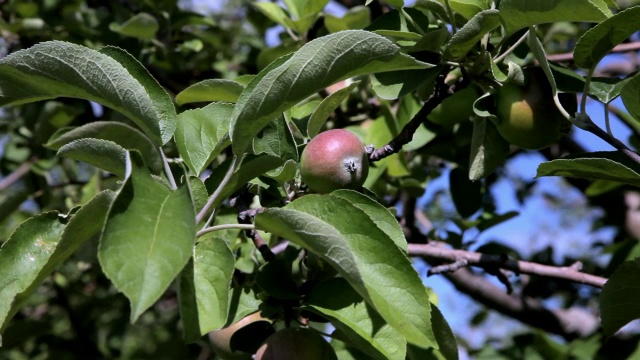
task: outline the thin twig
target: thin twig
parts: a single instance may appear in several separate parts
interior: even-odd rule
[[[502,61],[510,54],[521,44],[528,38],[529,31],[528,31],[510,47],[504,52],[500,55],[495,58],[494,59],[494,63],[499,63]]]
[[[620,44],[614,47],[609,53],[614,53],[635,51],[640,50],[640,42],[632,42]],[[569,61],[573,60],[573,51],[568,53],[554,54],[547,55],[547,59],[550,61],[558,61],[556,62],[565,61]]]
[[[414,256],[421,256],[432,259],[443,260],[454,262],[467,261],[468,265],[486,268],[492,266],[518,273],[528,274],[569,280],[573,282],[584,284],[599,288],[603,287],[608,279],[601,277],[581,272],[572,266],[566,267],[553,266],[518,260],[510,259],[505,256],[488,255],[475,252],[448,248],[441,243],[432,241],[427,244],[408,244],[409,255]]]
[[[231,178],[237,167],[241,161],[239,157],[235,156],[227,172],[221,182],[217,187],[213,194],[210,197],[205,205],[196,216],[196,222],[199,223],[204,217],[218,198],[222,192]]]
[[[640,155],[632,150],[619,140],[600,128],[588,117],[580,117],[580,128],[586,131],[590,132],[603,140],[621,152],[633,161],[640,164]]]
[[[238,223],[243,224],[250,224],[253,226],[252,222],[256,215],[267,209],[264,208],[250,209],[249,206],[253,196],[250,192],[245,192],[232,200],[232,205],[239,209],[239,213],[237,217]],[[269,247],[265,240],[261,236],[255,228],[251,229],[245,229],[245,235],[253,241],[254,245],[259,251],[264,259],[264,260],[268,262],[275,259],[275,255]]]
[[[33,161],[28,161],[21,164],[18,168],[2,179],[0,181],[0,191],[4,191],[19,180],[26,174],[29,172]]]
[[[161,148],[159,148],[159,152],[161,156],[163,163],[164,169],[170,185],[173,190],[177,190],[177,185],[174,178],[167,159],[164,153]]]
[[[221,225],[217,225],[205,228],[201,230],[196,233],[196,237],[200,237],[205,234],[216,231],[231,229],[250,230],[255,229],[255,226],[251,224],[219,224]]]
[[[378,161],[393,154],[398,153],[404,145],[408,144],[412,139],[414,134],[419,127],[425,120],[432,110],[436,108],[444,99],[450,95],[448,87],[444,82],[450,67],[444,67],[438,76],[434,87],[434,91],[430,97],[423,105],[416,115],[405,125],[399,134],[388,143],[380,148],[369,152],[369,160],[372,162]]]

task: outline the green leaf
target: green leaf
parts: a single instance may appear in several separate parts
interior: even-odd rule
[[[426,290],[406,255],[384,230],[377,226],[375,216],[387,216],[388,210],[380,205],[363,210],[360,204],[367,201],[353,201],[364,195],[346,190],[338,190],[331,194],[323,195],[307,195],[292,202],[283,208],[270,208],[256,217],[256,226],[261,229],[286,238],[316,254],[333,266],[374,309],[397,331],[406,337],[408,341],[422,347],[437,347],[430,322],[429,303]]]
[[[364,6],[355,6],[346,12],[343,17],[339,18],[331,14],[325,14],[324,20],[324,24],[331,34],[333,33],[345,30],[363,29],[370,24],[370,11],[368,7]]]
[[[416,70],[404,70],[381,73],[372,76],[372,88],[378,97],[387,100],[394,100],[402,97],[414,91],[432,80],[440,70],[438,66],[433,68]]]
[[[143,40],[150,40],[154,38],[159,28],[158,21],[152,15],[142,12],[131,17],[125,22],[121,24],[112,23],[108,26],[110,30],[125,36],[137,38]]]
[[[88,138],[107,140],[115,143],[125,149],[130,150],[137,150],[141,154],[146,165],[156,174],[160,173],[163,167],[161,158],[157,148],[142,132],[124,123],[109,121],[95,121],[79,127],[68,127],[62,128],[52,135],[45,146],[54,150],[58,150],[63,146],[79,139]]]
[[[601,319],[604,335],[608,337],[613,335],[619,329],[631,321],[640,318],[640,304],[638,300],[640,297],[640,286],[637,281],[640,276],[640,259],[636,259],[631,261],[627,261],[621,264],[604,285],[600,298],[600,307]]]
[[[451,36],[450,32],[445,28],[440,28],[428,32],[413,46],[409,50],[409,52],[428,51],[436,53],[442,53],[442,48],[449,40]]]
[[[138,60],[122,49],[111,46],[101,48],[100,53],[105,54],[117,61],[128,71],[131,76],[142,85],[147,96],[150,98],[152,107],[150,107],[146,104],[139,105],[145,113],[151,113],[156,123],[140,125],[135,118],[131,118],[136,124],[142,128],[145,133],[154,139],[152,133],[146,130],[147,126],[155,129],[155,126],[159,127],[161,136],[162,144],[167,143],[171,138],[175,132],[177,119],[176,112],[172,99],[167,92]],[[125,96],[130,96],[128,92]],[[110,79],[111,82],[116,79]]]
[[[175,137],[176,145],[181,156],[191,171],[195,174],[199,175],[211,162],[216,157],[231,143],[228,134],[230,117],[233,110],[233,104],[223,103],[212,103],[206,106],[207,107],[184,111],[178,115],[178,122]]]
[[[460,29],[455,33],[446,45],[445,54],[448,57],[455,59],[464,57],[478,42],[483,36],[499,26],[500,26],[500,11],[493,9],[492,9],[479,12],[472,18]]]
[[[199,241],[195,247],[193,257],[183,270],[179,278],[179,296],[180,310],[186,342],[196,342],[205,333],[222,328],[227,320],[230,295],[230,288],[235,262],[235,257],[224,240],[216,237],[211,237]]]
[[[363,299],[343,278],[333,278],[316,285],[308,296],[306,307],[330,320],[331,324],[345,337],[349,340],[349,344],[355,347],[375,359],[405,360],[406,342],[403,336],[390,326]]]
[[[125,177],[126,150],[114,142],[106,140],[87,138],[83,138],[71,142],[64,145],[58,150],[57,155],[62,157],[66,157],[85,162],[112,173],[121,178]]]
[[[456,167],[450,171],[449,177],[451,196],[456,209],[462,218],[467,218],[473,215],[481,208],[483,203],[482,184],[480,181],[473,181],[469,179],[469,171],[460,167]]]
[[[262,303],[257,297],[253,289],[238,287],[234,287],[231,292],[231,297],[229,307],[229,314],[225,326],[228,326],[237,322],[246,316],[257,311]]]
[[[263,290],[271,296],[277,299],[290,300],[294,300],[300,298],[300,291],[292,276],[292,262],[282,258],[278,258],[272,260],[261,266],[256,275],[256,282],[260,287]]]
[[[406,42],[400,45],[403,45],[407,42],[413,42],[409,44],[412,45],[411,46],[422,39],[422,36],[418,33],[411,32],[407,31],[403,31],[389,30],[384,29],[380,30],[376,30],[372,32],[394,40],[397,42],[404,41]]]
[[[621,93],[621,97],[624,104],[627,110],[636,120],[640,119],[640,75],[635,75],[627,81],[622,88]]]
[[[155,181],[145,168],[141,165],[135,153],[130,153],[131,174],[124,183],[110,209],[102,231],[98,253],[100,264],[106,276],[112,281],[116,288],[127,296],[131,305],[131,322],[135,321],[143,312],[156,302],[180,272],[191,257],[195,236],[195,212],[187,184],[174,191]]]
[[[271,122],[257,134],[253,141],[253,154],[267,154],[276,156],[285,160],[298,160],[298,153],[295,141],[293,135],[283,114],[275,118],[275,120]]]
[[[620,182],[635,186],[640,186],[640,170],[639,166],[620,152],[616,151],[610,152],[598,152],[579,154],[575,154],[540,164],[538,167],[536,178],[544,176],[559,176],[583,178],[594,180],[608,180]]]
[[[291,41],[283,41],[278,45],[274,47],[266,48],[262,49],[258,57],[257,62],[258,69],[261,70],[267,68],[271,63],[284,56],[289,55],[298,50],[302,46],[299,42]]]
[[[439,350],[431,349],[421,349],[409,344],[407,351],[408,355],[407,359],[413,360],[436,359],[456,360],[459,358],[458,353],[457,341],[452,331],[440,311],[435,305],[431,304],[432,324],[440,348]]]
[[[630,37],[631,35],[640,30],[640,7],[636,6],[620,12],[602,22],[589,30],[581,37],[576,45],[574,52],[574,60],[577,65],[584,68],[594,68],[604,56],[608,54],[614,47]]]
[[[267,2],[257,2],[252,4],[255,7],[267,17],[271,20],[287,28],[293,28],[293,20],[289,16],[285,10],[279,5],[275,3]]]
[[[434,329],[435,336],[439,346],[439,352],[448,360],[457,360],[459,356],[458,351],[458,346],[455,335],[438,307],[431,303],[431,310],[432,326]]]
[[[244,88],[244,86],[232,80],[220,79],[207,79],[191,85],[176,95],[176,101],[178,105],[182,105],[197,102],[224,102],[235,103],[242,92]]]
[[[248,182],[253,179],[283,165],[285,161],[278,157],[271,155],[247,155],[243,160],[240,166],[231,177],[228,182],[226,187],[221,192],[217,202],[214,202],[213,207],[217,207],[222,201]],[[213,192],[221,182],[228,169],[231,164],[231,158],[214,169],[210,177],[205,180],[205,184],[209,193]]]
[[[339,107],[342,102],[348,98],[354,87],[356,87],[360,82],[353,82],[347,86],[331,94],[322,100],[322,101],[312,113],[307,125],[307,135],[311,138],[315,137],[318,134],[332,112]]]
[[[316,39],[306,44],[290,57],[276,61],[264,70],[245,88],[236,105],[232,119],[231,134],[233,150],[236,155],[240,155],[246,151],[254,137],[276,116],[305,98],[333,83],[354,76],[375,72],[428,67],[427,65],[399,52],[399,47],[383,37],[363,30],[348,30]]]
[[[293,180],[297,174],[298,166],[296,161],[290,159],[286,161],[283,165],[275,169],[265,173],[265,176],[269,177],[281,183],[288,181]]]
[[[332,194],[335,197],[349,201],[352,206],[356,207],[361,211],[368,215],[374,222],[378,228],[386,234],[404,253],[408,252],[407,242],[404,236],[404,234],[395,217],[388,209],[383,207],[371,198],[352,191],[337,191]]]
[[[429,23],[429,18],[420,10],[412,8],[404,8],[401,12],[396,9],[391,10],[376,19],[371,25],[365,29],[369,31],[379,31],[383,32],[388,31],[392,31],[388,34],[395,33],[410,33],[419,34],[427,31]],[[414,25],[420,26],[420,29],[416,28]],[[412,21],[407,21],[408,16]]]
[[[329,1],[330,0],[283,0],[289,10],[295,17],[299,19],[310,15],[314,15],[322,11]]]
[[[458,13],[468,20],[475,16],[478,13],[489,8],[486,0],[450,0],[449,3],[453,11]],[[445,0],[438,0],[443,4],[445,4]]]
[[[606,104],[609,103],[619,96],[624,86],[634,77],[628,77],[624,79],[603,77],[592,77],[589,88],[588,94],[598,100]],[[554,64],[549,63],[550,68],[557,85],[559,91],[578,93],[583,91],[585,82],[585,78],[573,70],[564,68]]]
[[[15,315],[22,305],[23,301],[31,294],[48,273],[42,274],[57,246],[64,230],[64,225],[57,212],[46,212],[33,217],[20,224],[0,249],[0,331],[5,328],[9,319]]]
[[[520,29],[534,25],[546,23],[566,21],[581,22],[599,22],[604,20],[613,15],[603,0],[551,0],[535,1],[513,0],[501,0],[499,9],[501,17],[506,29],[507,33],[511,34]]]
[[[25,103],[60,97],[72,97],[95,101],[122,113],[128,117],[146,133],[157,146],[162,145],[170,139],[175,129],[175,111],[168,95],[136,60],[122,50],[114,48],[104,48],[102,53],[79,45],[58,41],[50,41],[37,44],[30,48],[13,53],[0,60],[0,106]]]
[[[482,179],[491,174],[494,170],[505,162],[509,154],[509,144],[498,132],[494,124],[486,118],[475,118],[473,122],[473,135],[472,139],[469,169],[469,179],[474,180]]]

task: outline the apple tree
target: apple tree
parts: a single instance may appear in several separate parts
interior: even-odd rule
[[[638,331],[620,329],[640,316],[639,263],[640,154],[640,79],[636,74],[640,7],[623,0],[415,0],[223,2],[10,0],[1,4],[0,81],[0,342],[4,359],[61,357],[118,358],[135,357],[265,359],[458,359],[461,353],[475,358],[631,358],[640,354]],[[517,190],[521,201],[534,197],[536,183],[549,176],[578,194],[587,207],[603,210],[590,226],[615,229],[608,238],[579,243],[587,251],[556,257],[550,247],[528,256],[506,243],[476,242],[477,238],[520,216],[517,212],[498,212],[496,186],[510,179],[509,164],[520,155],[534,153],[545,159]],[[472,346],[450,322],[456,314],[443,311],[438,288],[429,286],[426,275],[447,278],[459,296],[471,299],[485,309],[469,321],[486,330],[486,312],[502,314],[526,326],[526,332],[507,332],[499,346]],[[431,182],[446,180],[448,204],[419,205]],[[592,134],[606,151],[591,151],[577,140],[579,134]],[[215,7],[206,15],[195,11],[206,5]],[[621,126],[630,136],[616,134]]]

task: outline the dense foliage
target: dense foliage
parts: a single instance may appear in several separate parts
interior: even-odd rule
[[[288,348],[293,353],[316,348],[318,358],[361,359],[458,359],[461,353],[476,358],[630,358],[640,356],[638,332],[619,330],[640,316],[638,220],[640,173],[640,76],[636,74],[640,8],[631,1],[597,0],[417,0],[406,6],[403,0],[286,0],[278,3],[229,0],[225,2],[8,0],[0,5],[0,244],[0,359],[91,358],[176,358],[249,357],[261,346],[265,359],[297,339],[310,345]],[[479,236],[519,216],[517,212],[498,212],[496,186],[509,180],[523,203],[534,195],[538,178],[561,177],[554,200],[568,214],[563,197],[571,188],[588,207],[601,209],[602,215],[590,223],[591,229],[614,228],[609,237],[579,242],[585,250],[558,257],[550,247],[527,255],[506,243],[476,242]],[[350,152],[370,163],[363,187],[359,178],[340,189],[307,186],[301,176],[301,154],[310,140],[329,129],[347,129],[366,145]],[[488,330],[487,313],[497,312],[523,323],[526,331],[503,333],[499,342],[476,346],[449,324],[453,315],[442,312],[438,290],[426,286],[420,269],[426,262],[429,275],[445,277],[458,291],[484,307],[471,321],[481,330]],[[513,158],[532,153],[545,157],[534,178],[514,178],[508,167]],[[417,199],[444,178],[450,207],[434,201],[424,208]],[[591,152],[575,139],[578,133],[591,133],[611,151]],[[312,172],[337,158],[321,147],[303,171]],[[614,120],[631,134],[628,138],[615,135]],[[613,53],[626,53],[634,62],[618,60]],[[216,7],[205,14],[194,11],[206,4]],[[347,176],[355,172],[354,161],[348,160]]]

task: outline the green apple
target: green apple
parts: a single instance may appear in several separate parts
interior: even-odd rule
[[[537,67],[525,68],[525,86],[521,86],[511,83],[504,84],[497,93],[496,102],[497,130],[511,144],[527,149],[539,149],[547,147],[558,141],[561,136],[569,130],[571,124],[558,110],[553,100],[551,87],[542,69]],[[570,114],[575,112],[577,105],[577,100],[575,94],[562,93],[560,97],[561,102]]]

